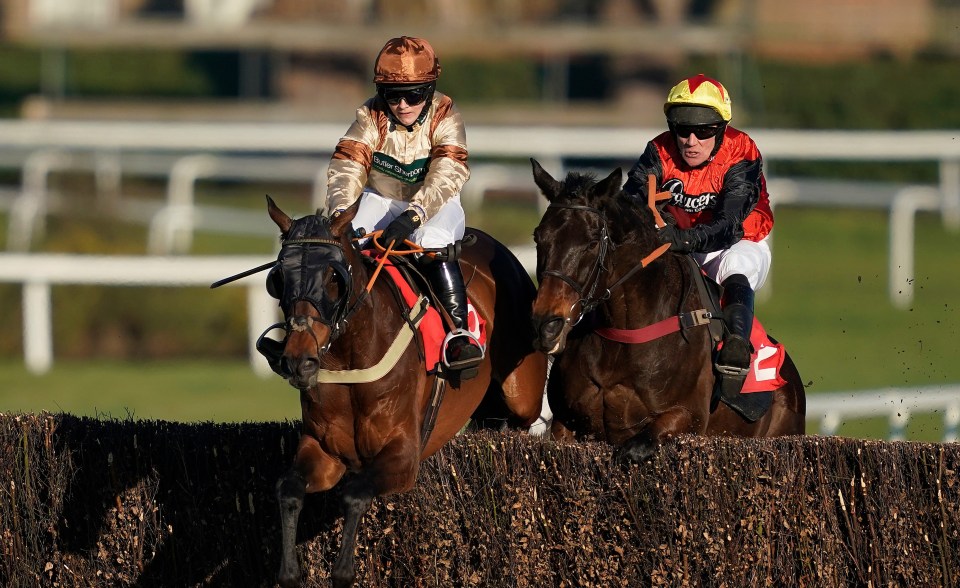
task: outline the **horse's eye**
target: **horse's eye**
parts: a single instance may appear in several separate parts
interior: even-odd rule
[[[343,282],[340,275],[331,267],[327,267],[324,274],[323,286],[325,294],[329,300],[335,301],[340,299],[341,293],[345,291]]]

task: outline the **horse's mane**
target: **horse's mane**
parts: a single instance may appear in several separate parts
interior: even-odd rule
[[[558,201],[567,204],[575,204],[591,206],[602,210],[609,223],[609,227],[616,237],[616,242],[636,241],[642,233],[652,232],[654,225],[654,218],[646,203],[630,196],[621,189],[611,194],[598,193],[592,189],[598,182],[596,175],[588,172],[570,172],[562,183]]]

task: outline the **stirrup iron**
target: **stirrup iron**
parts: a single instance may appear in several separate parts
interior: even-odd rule
[[[441,345],[441,360],[444,366],[451,370],[461,370],[474,367],[480,363],[485,356],[485,350],[476,339],[469,331],[459,328],[448,333],[445,337]],[[452,363],[448,363],[447,352],[448,346],[451,341],[459,337],[467,337],[470,341],[480,352],[479,358],[473,358],[463,361],[455,361]]]

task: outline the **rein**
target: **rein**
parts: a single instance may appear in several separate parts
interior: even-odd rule
[[[546,270],[542,271],[542,276],[552,276],[568,284],[580,297],[576,304],[580,304],[580,310],[574,321],[571,317],[570,322],[574,325],[579,323],[584,316],[610,297],[613,290],[620,286],[636,273],[649,265],[669,249],[670,245],[666,244],[660,246],[644,257],[625,274],[608,287],[601,296],[595,296],[602,272],[607,269],[604,264],[606,256],[609,250],[615,250],[617,246],[610,241],[606,217],[600,209],[584,205],[563,204],[551,203],[548,208],[579,210],[596,214],[600,217],[601,224],[600,250],[595,263],[588,274],[586,284],[582,286],[568,276],[554,270]],[[590,284],[589,292],[584,296],[587,282]],[[658,222],[663,222],[657,214]]]
[[[633,267],[606,289],[602,296],[594,297],[602,271],[606,269],[604,263],[608,249],[615,249],[616,245],[610,241],[606,215],[599,208],[583,205],[551,203],[548,208],[579,210],[596,214],[600,217],[601,223],[600,251],[595,264],[586,279],[593,284],[585,297],[582,291],[587,287],[577,284],[571,277],[554,270],[544,270],[542,276],[552,276],[559,279],[569,285],[580,297],[576,304],[580,305],[580,313],[576,315],[576,320],[568,320],[574,325],[578,324],[584,316],[610,297],[612,290],[620,286],[636,273],[649,265],[669,250],[671,244],[663,244],[644,257]],[[656,207],[656,202],[672,198],[671,192],[656,192],[656,175],[648,174],[648,207],[654,216],[656,228],[661,228],[666,225]]]

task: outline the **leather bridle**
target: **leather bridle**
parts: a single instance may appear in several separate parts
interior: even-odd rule
[[[547,209],[562,209],[579,210],[596,214],[601,218],[599,253],[585,281],[582,285],[569,276],[556,270],[549,269],[541,271],[540,282],[545,277],[554,277],[562,281],[572,288],[580,298],[571,307],[571,315],[564,320],[572,326],[579,323],[584,316],[610,297],[610,289],[605,289],[601,295],[596,295],[602,273],[607,269],[604,264],[608,250],[615,248],[610,239],[606,218],[602,211],[597,208],[583,205],[551,203]],[[573,310],[579,305],[580,309],[578,313],[574,315]]]

